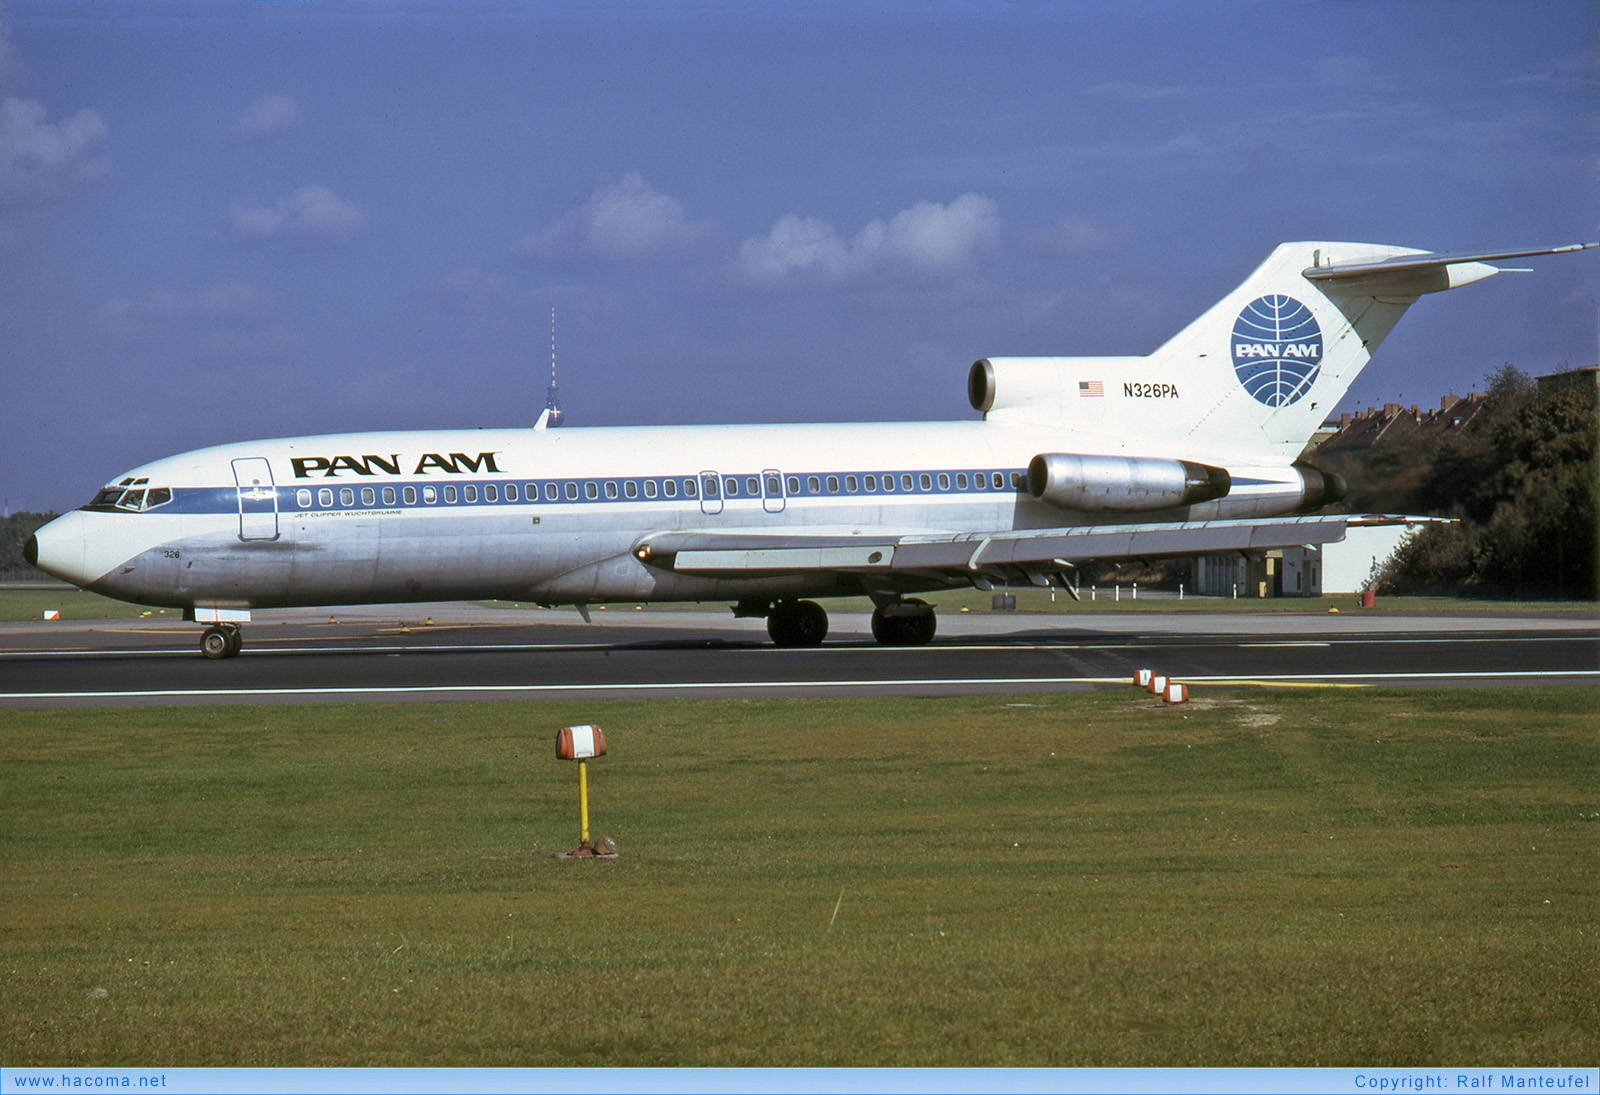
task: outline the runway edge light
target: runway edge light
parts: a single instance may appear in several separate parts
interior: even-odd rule
[[[581,725],[563,728],[558,731],[556,746],[557,758],[563,760],[578,760],[579,773],[580,846],[572,851],[557,854],[557,858],[618,858],[614,840],[603,836],[591,845],[589,837],[589,828],[586,760],[606,755],[607,747],[602,729],[596,725]]]

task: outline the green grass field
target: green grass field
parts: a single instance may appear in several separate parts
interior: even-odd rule
[[[0,1059],[11,1065],[832,1064],[1584,1064],[1600,1059],[1600,759],[1596,731],[1600,689],[1211,692],[1186,707],[1161,708],[1140,692],[945,699],[232,707],[0,713],[0,972]],[[587,720],[605,725],[612,754],[589,764],[594,832],[618,840],[619,861],[554,861],[577,841],[576,766],[553,759],[555,729]]]

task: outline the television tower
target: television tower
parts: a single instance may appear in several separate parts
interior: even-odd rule
[[[555,335],[556,311],[553,306],[551,326],[551,368],[550,381],[545,406],[548,416],[546,427],[556,427],[561,425],[564,419],[564,413],[559,404],[556,379],[556,350]]]

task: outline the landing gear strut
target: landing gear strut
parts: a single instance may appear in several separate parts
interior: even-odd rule
[[[825,611],[817,602],[807,601],[782,600],[772,605],[767,617],[768,632],[774,644],[780,647],[808,647],[820,645],[828,632],[828,619]]]
[[[239,627],[235,624],[224,623],[211,625],[203,633],[200,644],[201,653],[208,659],[223,659],[237,656],[242,648],[242,635]]]
[[[876,606],[871,619],[871,628],[874,637],[880,644],[894,646],[915,646],[929,644],[936,631],[936,619],[934,607],[919,599],[909,598],[885,602]]]

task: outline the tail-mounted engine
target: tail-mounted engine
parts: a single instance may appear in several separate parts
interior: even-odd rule
[[[1034,499],[1062,509],[1092,512],[1127,512],[1156,510],[1196,504],[1224,497],[1231,490],[1231,478],[1227,469],[1171,458],[1048,453],[1036,455],[1028,466],[1027,489]]]

